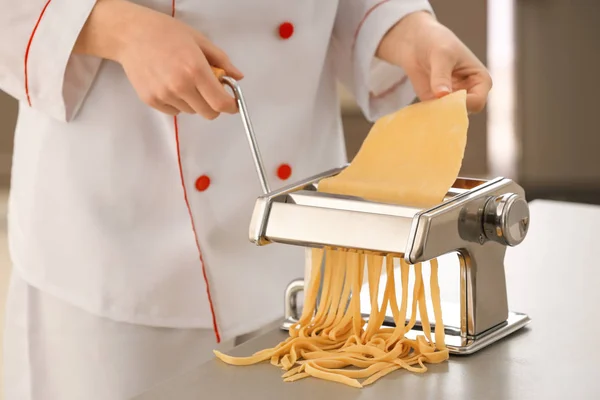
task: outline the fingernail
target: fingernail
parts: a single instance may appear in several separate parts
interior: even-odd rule
[[[447,86],[443,85],[444,86],[439,86],[436,91],[436,96],[439,97],[437,98],[442,97],[450,93],[451,93],[451,89]]]

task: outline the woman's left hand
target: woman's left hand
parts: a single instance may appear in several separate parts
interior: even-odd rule
[[[492,81],[488,71],[481,61],[477,58],[453,32],[441,24],[430,14],[426,12],[416,12],[405,17],[392,28],[383,38],[378,48],[377,55],[380,59],[399,66],[406,72],[418,96],[422,101],[440,97],[457,90],[465,89],[467,93],[467,110],[473,114],[482,111],[486,104],[488,94],[492,86]]]

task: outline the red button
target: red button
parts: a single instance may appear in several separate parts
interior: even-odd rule
[[[282,180],[286,180],[291,176],[292,172],[292,171],[291,167],[287,164],[284,164],[280,165],[277,171],[277,173],[278,177]]]
[[[202,175],[196,180],[195,185],[196,189],[201,192],[207,190],[210,185],[210,179],[207,175]]]
[[[279,25],[279,34],[282,39],[288,39],[293,35],[294,31],[294,25],[289,22],[285,22]]]

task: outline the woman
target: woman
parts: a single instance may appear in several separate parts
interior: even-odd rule
[[[247,229],[254,202],[261,190],[233,98],[213,75],[210,65],[222,68],[243,85],[272,189],[346,163],[335,81],[340,81],[352,93],[367,118],[372,121],[411,102],[413,98],[428,99],[463,88],[468,90],[468,110],[478,113],[484,106],[492,83],[484,66],[449,30],[436,21],[427,0],[253,0],[77,0],[0,0],[0,31],[5,39],[0,46],[0,88],[21,101],[16,131],[9,217],[10,246],[14,270],[8,301],[5,342],[6,400],[128,399],[167,378],[210,358],[212,350],[281,316],[284,286],[304,272],[302,249],[277,245],[258,248],[248,241]]]

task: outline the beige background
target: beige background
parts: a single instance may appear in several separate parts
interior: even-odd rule
[[[598,75],[600,68],[600,0],[517,0],[518,12],[516,23],[518,36],[517,47],[517,128],[520,136],[521,156],[518,169],[521,181],[531,189],[545,193],[552,191],[560,191],[576,193],[600,193],[600,130],[598,126],[600,82]]]
[[[6,219],[8,186],[10,174],[10,167],[12,154],[13,132],[17,111],[17,103],[11,98],[4,93],[0,91],[0,400],[3,400],[2,379],[2,374],[3,366],[2,361],[4,320],[6,291],[10,275],[10,266],[6,233]]]
[[[8,185],[9,179],[13,140],[13,131],[18,108],[16,102],[0,90],[0,187]]]
[[[4,217],[6,214],[6,190],[0,189],[0,329],[3,329],[5,301],[5,295],[10,273],[10,268],[6,236],[6,221]],[[0,341],[0,360],[2,359],[2,350],[3,348]],[[0,390],[0,399],[3,399],[2,390]],[[0,361],[0,373],[2,372],[2,364]],[[2,388],[2,382],[0,377],[0,389]],[[0,332],[0,340],[2,339],[2,335]]]

